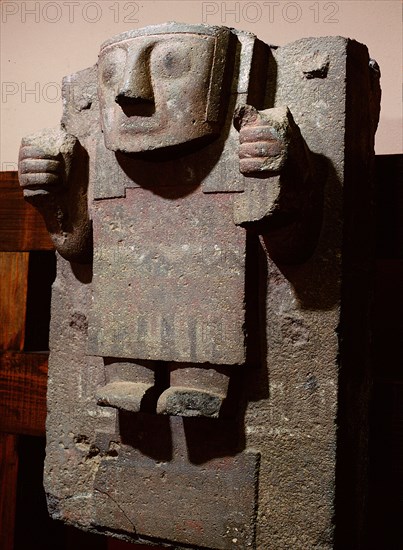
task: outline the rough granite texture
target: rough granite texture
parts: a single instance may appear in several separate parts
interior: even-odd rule
[[[73,188],[64,180],[55,194],[48,186],[49,176],[38,189],[35,172],[59,171],[46,147],[46,134],[23,142],[20,168],[26,197],[42,210],[59,251],[57,277],[53,287],[48,396],[47,445],[44,481],[51,515],[77,527],[134,541],[164,545],[170,548],[308,550],[364,548],[367,402],[369,393],[368,349],[371,249],[371,175],[374,137],[379,109],[379,84],[365,46],[341,37],[307,38],[279,48],[267,46],[248,33],[211,27],[168,24],[140,31],[132,31],[102,46],[98,82],[97,65],[63,79],[64,109],[61,131],[75,137],[80,146],[80,184]],[[154,139],[150,124],[166,98],[168,118],[197,96],[193,127],[182,113],[173,130]],[[177,71],[191,71],[192,63],[198,67],[198,85],[183,96]],[[89,204],[79,223],[65,215],[66,205],[84,200]],[[132,68],[143,62],[139,90],[134,91]],[[59,246],[61,234],[77,248]],[[32,143],[44,152],[23,150]],[[92,220],[92,238],[83,220]],[[216,55],[212,70],[206,59]],[[122,86],[115,99],[113,86]],[[141,97],[144,111],[136,111]],[[175,51],[181,53],[175,69]]]

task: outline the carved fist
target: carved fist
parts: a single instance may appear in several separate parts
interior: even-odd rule
[[[19,156],[19,181],[24,193],[24,197],[40,211],[56,248],[63,257],[69,260],[84,263],[91,261],[92,253],[92,242],[91,223],[89,219],[87,201],[88,173],[88,155],[77,139],[61,129],[48,129],[36,134],[23,138]]]
[[[62,187],[66,182],[70,171],[72,154],[75,145],[77,141],[75,137],[68,134],[64,131],[60,129],[53,130],[45,130],[39,133],[23,138],[21,145],[19,156],[19,182],[24,191],[25,198],[33,198],[37,196],[43,196],[56,191]]]
[[[283,167],[288,155],[289,127],[289,110],[285,107],[274,108],[260,111],[250,105],[246,105],[239,108],[235,116],[235,125],[239,131],[240,147],[239,146],[240,172],[246,174],[264,172],[279,172]]]

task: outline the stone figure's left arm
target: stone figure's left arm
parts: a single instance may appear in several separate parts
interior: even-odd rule
[[[240,194],[235,206],[235,223],[267,237],[273,257],[281,262],[290,263],[303,261],[311,254],[315,246],[321,224],[323,175],[322,163],[308,148],[298,126],[295,122],[288,107],[278,107],[260,111],[249,105],[243,105],[236,113],[234,123],[239,132],[239,170],[245,177],[246,185],[245,192]]]
[[[22,139],[19,157],[19,181],[24,193],[24,198],[40,211],[45,221],[48,230],[58,252],[69,261],[87,263],[92,260],[92,229],[89,217],[87,200],[88,178],[88,155],[76,137],[61,129],[53,129],[42,131]]]

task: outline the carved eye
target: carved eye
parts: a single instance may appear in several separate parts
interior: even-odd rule
[[[191,62],[191,50],[185,47],[178,42],[174,43],[157,45],[154,50],[152,55],[153,73],[155,70],[156,77],[169,78],[178,78],[190,71],[192,63]]]
[[[108,53],[101,58],[99,63],[101,78],[102,83],[108,87],[116,85],[119,81],[126,58],[126,52],[120,48]]]
[[[116,78],[117,68],[115,64],[111,62],[106,62],[102,68],[102,80],[104,84],[108,85],[113,82],[114,78],[115,76]]]

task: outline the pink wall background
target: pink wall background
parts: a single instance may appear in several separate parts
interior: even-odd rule
[[[371,56],[377,60],[381,68],[383,93],[381,119],[376,141],[376,154],[402,153],[401,69],[402,65],[402,45],[401,4],[400,0],[276,1],[237,1],[141,0],[135,1],[83,0],[27,1],[1,0],[1,85],[0,170],[15,170],[21,137],[45,127],[58,126],[61,114],[61,80],[63,76],[96,63],[100,43],[109,37],[128,29],[174,20],[193,23],[221,24],[253,32],[261,39],[272,44],[282,45],[302,37],[313,36],[340,35],[353,38],[367,45]]]

